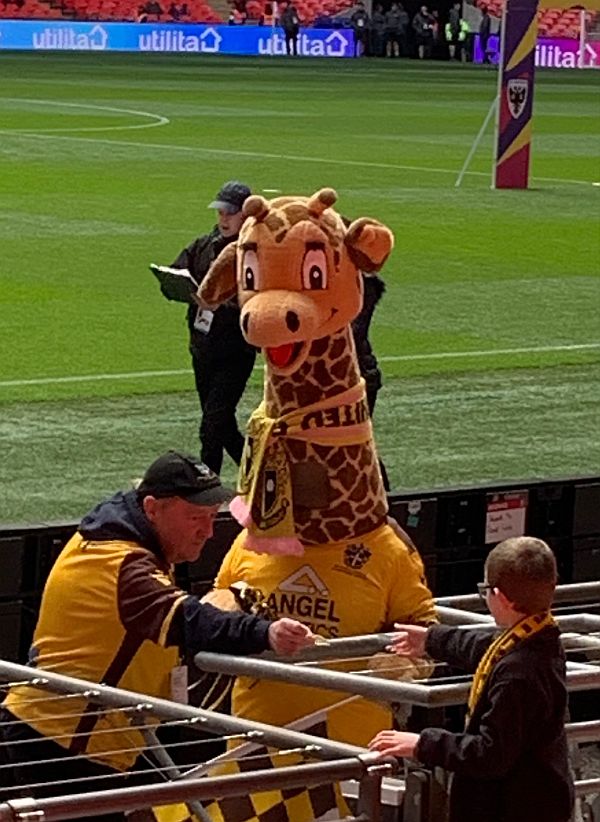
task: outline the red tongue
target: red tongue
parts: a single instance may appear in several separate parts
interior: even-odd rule
[[[278,367],[284,367],[289,363],[292,358],[294,349],[294,343],[289,343],[274,347],[268,347],[267,350],[268,355],[273,364]]]

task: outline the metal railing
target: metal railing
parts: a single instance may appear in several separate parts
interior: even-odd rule
[[[154,763],[151,774],[163,780],[163,784],[147,784],[137,787],[109,787],[102,791],[73,793],[75,784],[65,785],[64,795],[33,799],[12,794],[0,806],[0,822],[35,821],[41,822],[126,811],[182,802],[203,822],[209,819],[204,804],[219,799],[299,786],[305,787],[357,780],[354,820],[377,822],[383,810],[382,781],[398,768],[395,760],[383,760],[361,748],[331,740],[294,728],[273,726],[10,663],[0,661],[0,681],[7,686],[29,683],[40,691],[40,699],[56,699],[67,708],[75,696],[97,706],[100,715],[117,710],[127,717],[127,729],[143,734],[142,748]],[[381,653],[389,643],[391,634],[381,634],[333,639],[285,662],[272,654],[249,658],[205,653],[197,655],[195,663],[203,671],[281,681],[360,695],[376,701],[434,707],[464,704],[470,688],[469,677],[444,676],[440,665],[434,678],[411,681],[393,681],[384,667],[369,668],[370,656]],[[564,632],[561,637],[567,654],[578,658],[568,662],[567,684],[570,691],[600,689],[600,615],[585,612],[585,602],[598,599],[600,583],[585,583],[557,588],[557,621]],[[407,771],[393,783],[396,799],[402,798],[405,821],[434,822],[439,818],[431,773]],[[205,738],[194,742],[194,756],[182,766],[176,763],[177,743],[166,744],[157,734],[168,727],[210,733],[240,746],[216,757],[201,757]],[[489,616],[472,610],[480,606],[478,597],[451,597],[438,600],[438,612],[442,621],[487,632],[494,626]],[[600,707],[598,717],[590,721],[569,723],[566,728],[571,746],[600,741]],[[600,792],[600,777],[577,779],[576,794],[583,797]],[[268,746],[279,767],[259,768]],[[245,756],[244,773],[222,774],[223,767],[241,762]],[[560,603],[578,602],[578,613],[560,613]],[[339,662],[353,663],[350,673],[330,669]]]
[[[377,822],[381,811],[380,788],[382,778],[393,774],[398,768],[394,759],[386,760],[361,748],[291,729],[272,726],[107,686],[11,663],[0,661],[0,679],[5,687],[31,685],[54,700],[57,693],[67,702],[78,697],[97,706],[100,714],[117,709],[129,718],[129,729],[140,730],[158,765],[148,773],[153,777],[159,772],[166,784],[149,784],[133,787],[109,787],[105,790],[72,793],[76,779],[64,785],[64,794],[36,799],[16,795],[0,804],[0,822],[35,819],[39,822],[136,810],[184,801],[200,820],[209,820],[201,802],[267,791],[323,785],[346,780],[358,780],[357,819],[363,822]],[[264,758],[264,754],[249,757],[243,773],[211,776],[210,771],[242,760],[242,755],[234,749],[223,755],[182,768],[176,765],[168,745],[160,742],[156,734],[159,720],[163,728],[167,726],[208,731],[230,741],[275,749],[273,756],[284,758],[293,754],[301,763],[263,770],[252,766],[253,760]],[[45,760],[40,758],[38,765],[43,768]],[[69,716],[81,717],[82,711]]]

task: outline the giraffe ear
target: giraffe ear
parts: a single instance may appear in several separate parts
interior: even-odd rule
[[[204,307],[216,307],[236,295],[237,291],[236,274],[236,261],[237,243],[229,243],[221,252],[211,266],[203,280],[195,296],[196,302]]]
[[[392,232],[385,226],[377,221],[367,218],[361,218],[354,221],[349,225],[344,241],[348,249],[349,255],[354,264],[361,270],[368,273],[378,272],[384,264],[394,245],[394,238]]]

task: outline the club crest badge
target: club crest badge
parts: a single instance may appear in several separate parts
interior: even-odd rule
[[[514,119],[518,119],[524,111],[528,99],[529,85],[529,80],[520,78],[513,78],[508,81],[507,88],[507,100],[510,113]]]
[[[347,546],[344,553],[344,561],[345,565],[353,569],[357,570],[363,567],[367,562],[371,556],[371,552],[362,544],[352,544]]]

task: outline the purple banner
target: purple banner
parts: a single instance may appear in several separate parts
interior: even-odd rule
[[[534,86],[534,56],[537,34],[537,0],[506,0],[501,32],[501,48],[496,138],[495,188],[525,189],[528,185]]]
[[[556,38],[538,38],[535,50],[535,68],[577,68],[579,64],[579,41],[574,39]],[[591,67],[600,66],[600,41],[586,43],[584,51],[584,58],[583,67]],[[491,63],[497,65],[499,61],[499,38],[496,34],[489,37],[487,46],[488,58]],[[474,45],[474,63],[483,63],[483,53],[479,35],[476,35]]]

